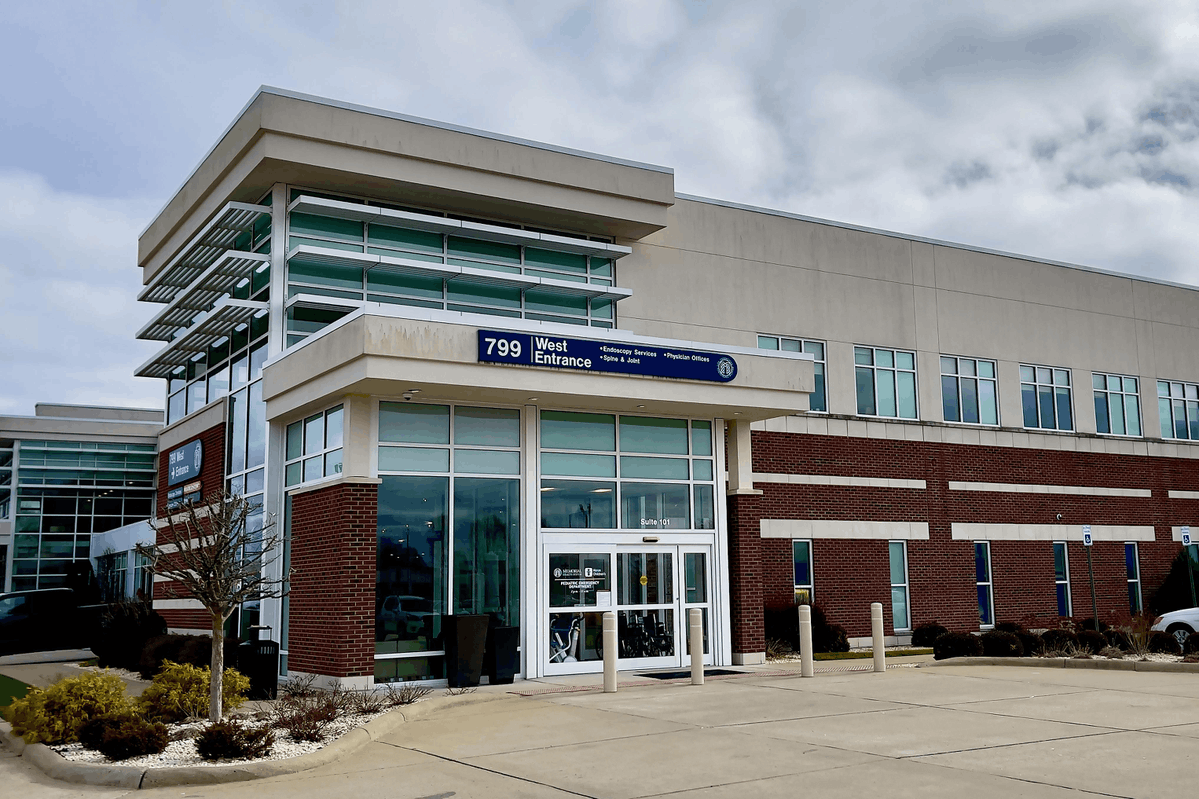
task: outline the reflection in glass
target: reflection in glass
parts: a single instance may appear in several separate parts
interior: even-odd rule
[[[644,605],[667,604],[674,602],[673,585],[673,558],[671,554],[654,552],[642,553],[633,552],[617,554],[618,586],[617,602],[621,605]]]
[[[518,447],[520,443],[519,411],[514,409],[463,407],[456,407],[454,411],[454,444],[466,445],[506,447]]]
[[[379,491],[376,603],[376,653],[416,652],[441,649],[441,617],[444,612],[445,592],[446,523],[449,480],[444,477],[383,476]]]
[[[641,483],[622,483],[622,527],[628,529],[686,529],[690,528],[689,486],[685,484]]]
[[[570,663],[602,660],[602,613],[551,613],[550,617],[549,630],[549,663]]]
[[[542,480],[541,493],[541,527],[546,528],[576,528],[611,529],[615,527],[615,482],[551,480]]]
[[[621,610],[617,612],[619,658],[646,658],[671,657],[675,654],[674,609]]]
[[[615,436],[615,416],[603,414],[550,411],[541,411],[541,447],[551,449],[590,450],[595,451],[614,451],[616,447]]]
[[[688,454],[687,421],[680,419],[670,419],[622,416],[620,420],[620,448],[622,452],[632,452],[656,454]]]
[[[390,402],[381,402],[379,408],[379,441],[384,442],[418,443],[429,444],[449,444],[449,407],[437,405],[419,405]]]
[[[519,479],[459,478],[454,482],[454,612],[465,614],[492,614],[500,626],[519,626],[519,562],[520,544],[519,507]]]

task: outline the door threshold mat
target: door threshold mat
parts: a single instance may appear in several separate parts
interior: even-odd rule
[[[638,676],[662,680],[690,678],[692,672],[688,669],[675,671],[638,673]],[[747,674],[744,672],[721,668],[705,668],[704,673],[705,677],[712,676],[723,676]]]

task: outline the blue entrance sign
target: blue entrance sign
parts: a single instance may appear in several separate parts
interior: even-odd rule
[[[171,451],[168,456],[168,487],[190,480],[199,479],[202,462],[202,448],[200,440],[196,440]]]
[[[527,365],[595,372],[604,372],[727,383],[737,375],[737,364],[732,357],[718,353],[634,344],[532,334],[478,330],[479,362]]]

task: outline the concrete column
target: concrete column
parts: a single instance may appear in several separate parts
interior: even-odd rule
[[[886,668],[885,661],[885,651],[882,603],[875,602],[870,605],[871,613],[872,643],[874,668],[874,672],[884,672]]]
[[[811,621],[811,607],[805,604],[798,607],[798,622],[801,663],[801,677],[814,677],[813,649]]]
[[[703,656],[703,635],[702,608],[692,608],[688,610],[689,618],[690,649],[691,669],[691,681],[693,685],[704,685]]]
[[[728,423],[728,494],[733,495],[759,495],[763,492],[753,489],[752,470],[751,435],[750,422],[733,420]]]
[[[610,611],[603,613],[603,693],[615,693],[617,689],[617,621],[615,612]]]
[[[343,475],[347,477],[370,477],[372,466],[372,446],[373,401],[369,396],[359,395],[347,395],[343,402]]]

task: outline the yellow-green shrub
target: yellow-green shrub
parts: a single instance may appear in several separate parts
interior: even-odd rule
[[[130,701],[125,693],[125,684],[118,676],[107,673],[90,671],[75,677],[65,678],[43,690],[34,688],[23,698],[14,701],[8,708],[7,717],[12,724],[14,733],[22,736],[27,743],[65,743],[77,740],[80,727],[89,720],[99,716],[130,713],[132,709]]]
[[[145,717],[167,721],[177,721],[192,717],[206,717],[208,713],[210,685],[210,669],[165,660],[161,669],[141,695],[138,704]],[[225,712],[234,709],[243,703],[250,686],[249,679],[234,669],[226,669],[223,676],[222,689],[222,707]]]

